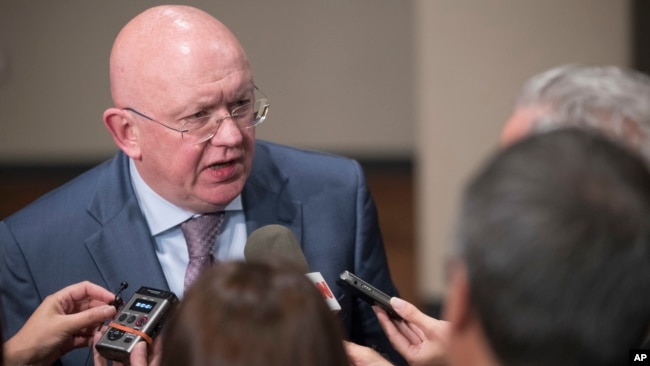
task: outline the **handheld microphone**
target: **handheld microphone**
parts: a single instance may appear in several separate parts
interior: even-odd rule
[[[273,257],[282,259],[294,265],[310,279],[321,293],[332,312],[341,310],[340,305],[336,299],[321,273],[317,272],[306,273],[309,269],[308,263],[295,236],[287,227],[280,225],[267,225],[257,229],[251,234],[247,240],[244,251],[244,256],[247,261],[251,260],[263,261]]]
[[[278,258],[286,261],[294,265],[301,272],[305,273],[309,271],[308,263],[294,234],[287,228],[281,225],[266,225],[255,230],[247,239],[244,250],[244,257],[248,260],[254,260],[263,261],[269,258]]]

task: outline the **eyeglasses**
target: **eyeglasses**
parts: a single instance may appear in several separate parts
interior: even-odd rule
[[[189,144],[196,144],[204,142],[212,138],[217,132],[221,122],[229,118],[241,128],[246,129],[254,127],[263,122],[267,116],[270,105],[266,96],[255,85],[254,101],[247,99],[238,102],[230,111],[228,115],[218,117],[216,114],[207,114],[203,111],[189,117],[184,118],[180,128],[175,128],[154,119],[130,107],[122,108],[136,114],[141,117],[174,131],[180,132],[183,141]]]

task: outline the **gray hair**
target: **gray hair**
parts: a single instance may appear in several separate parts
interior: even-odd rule
[[[650,162],[650,77],[637,71],[611,66],[588,66],[571,64],[558,67],[542,73],[529,80],[524,86],[516,102],[516,109],[531,108],[542,108],[543,116],[532,123],[531,132],[538,132],[566,126],[566,121],[579,121],[580,126],[594,129],[622,143],[643,155],[646,161]]]

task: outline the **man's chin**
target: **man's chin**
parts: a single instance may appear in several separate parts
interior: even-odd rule
[[[216,197],[214,196],[207,196],[197,200],[193,205],[194,209],[192,211],[204,213],[220,211],[224,210],[239,194],[239,193],[235,194],[225,195],[222,194]]]

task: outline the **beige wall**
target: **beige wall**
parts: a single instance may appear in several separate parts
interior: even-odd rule
[[[269,117],[258,129],[258,137],[296,146],[334,151],[359,157],[411,158],[413,151],[413,61],[410,7],[396,1],[354,0],[303,1],[299,0],[260,1],[256,0],[218,1],[179,1],[197,6],[215,15],[234,31],[249,54],[257,82],[273,103]],[[121,27],[133,16],[160,1],[130,0],[93,1],[81,0],[34,1],[2,0],[0,4],[0,50],[9,56],[10,66],[8,78],[0,84],[0,162],[94,161],[109,156],[116,149],[101,123],[102,112],[111,104],[108,88],[108,57],[112,41]]]
[[[233,30],[249,53],[257,81],[273,103],[269,119],[258,130],[258,137],[303,147],[327,150],[360,157],[396,158],[415,157],[417,164],[417,218],[419,286],[425,300],[438,299],[444,291],[442,270],[460,189],[472,169],[493,149],[518,87],[529,75],[565,62],[628,64],[627,0],[336,0],[318,1],[288,0],[266,1],[253,0],[219,1],[185,1],[215,14]],[[4,82],[0,81],[0,162],[88,162],[106,157],[116,150],[101,123],[101,112],[110,105],[107,75],[107,60],[113,38],[124,23],[136,13],[159,2],[143,0],[119,0],[103,1],[69,0],[46,1],[2,0],[0,4],[0,50],[10,59],[9,74]]]
[[[416,0],[414,8],[414,21],[417,25],[416,38],[416,93],[418,104],[416,139],[418,162],[417,212],[419,289],[427,301],[438,299],[444,291],[443,278],[444,258],[451,242],[453,224],[461,188],[470,173],[485,156],[495,148],[500,130],[508,115],[518,89],[528,77],[554,66],[570,62],[627,65],[629,60],[627,1],[595,0],[480,0]]]

